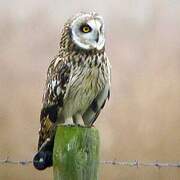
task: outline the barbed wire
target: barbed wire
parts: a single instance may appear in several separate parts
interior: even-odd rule
[[[119,166],[123,166],[136,167],[138,168],[143,166],[146,167],[155,167],[160,169],[161,168],[180,168],[180,162],[159,162],[158,160],[149,162],[147,162],[136,160],[103,160],[105,161],[100,161],[101,164],[108,165]],[[31,160],[15,160],[9,159],[9,157],[5,158],[7,159],[0,159],[0,165],[8,164],[21,165],[30,165],[34,162]]]
[[[7,164],[23,165],[27,165],[32,164],[33,161],[31,160],[12,160],[8,158],[10,157],[5,158],[7,159],[0,159],[0,165]]]
[[[180,168],[180,162],[159,162],[158,160],[150,162],[146,162],[137,160],[128,160],[130,161],[122,160],[111,160],[107,161],[101,161],[102,164],[113,165],[125,166],[136,167],[138,168],[143,166],[148,167],[148,166],[160,168],[166,168],[164,167],[175,168]]]

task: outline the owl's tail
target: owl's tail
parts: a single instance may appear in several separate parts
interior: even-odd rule
[[[52,160],[53,149],[54,143],[54,137],[50,138],[52,139],[46,139],[48,140],[44,142],[37,153],[35,155],[33,159],[33,164],[35,168],[39,170],[43,170],[47,168],[47,167],[51,167],[53,163]]]

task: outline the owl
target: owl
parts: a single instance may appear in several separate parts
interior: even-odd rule
[[[78,13],[66,22],[62,31],[60,42],[59,53],[52,61],[48,69],[47,76],[43,98],[43,106],[41,112],[40,119],[41,127],[39,133],[38,151],[33,160],[34,165],[37,169],[42,170],[52,165],[52,154],[54,137],[57,125],[58,124],[73,126],[74,125],[91,127],[97,118],[106,101],[110,96],[110,64],[105,51],[105,44],[104,25],[103,18],[96,13]]]

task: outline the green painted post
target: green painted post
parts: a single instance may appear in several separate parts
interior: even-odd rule
[[[99,153],[99,144],[100,142],[98,130],[94,128],[78,127],[77,127],[58,126],[56,131],[55,142],[54,140],[53,161],[53,166],[54,180],[98,180]]]

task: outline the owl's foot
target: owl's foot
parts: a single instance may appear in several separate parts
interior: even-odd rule
[[[75,126],[75,125],[72,118],[68,118],[64,120],[66,121],[61,125],[66,126],[71,126],[69,127]]]
[[[75,123],[77,124],[76,125],[80,127],[85,127],[85,126],[84,122],[79,121]]]
[[[80,113],[76,114],[74,117],[74,121],[77,126],[81,127],[85,127],[85,125],[82,117]]]

